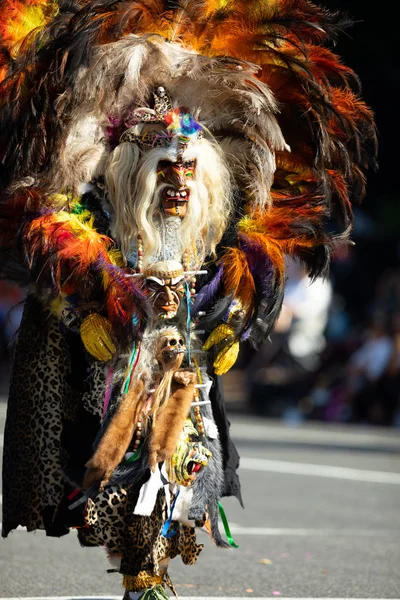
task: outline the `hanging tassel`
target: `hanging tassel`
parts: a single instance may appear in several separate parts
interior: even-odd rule
[[[219,501],[218,504],[219,511],[224,528],[225,534],[228,542],[230,546],[234,548],[238,548],[239,546],[235,543],[231,534],[228,521],[224,510],[222,505]]]

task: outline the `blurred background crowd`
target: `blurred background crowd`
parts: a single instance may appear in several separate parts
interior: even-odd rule
[[[383,246],[373,236],[359,240],[355,245],[340,249],[334,254],[330,279],[317,279],[313,284],[298,263],[288,264],[288,277],[283,308],[274,332],[258,353],[245,348],[239,364],[246,377],[247,402],[251,410],[260,415],[282,418],[294,422],[312,419],[335,422],[359,423],[384,426],[400,426],[400,265],[400,243],[391,244],[388,239]],[[374,253],[381,253],[381,262],[374,263]],[[391,253],[390,261],[385,253]]]

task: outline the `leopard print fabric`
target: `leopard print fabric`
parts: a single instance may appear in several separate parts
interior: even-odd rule
[[[158,562],[168,559],[172,559],[179,555],[181,556],[182,562],[186,565],[194,565],[196,562],[204,546],[203,544],[196,544],[196,529],[182,524],[175,523],[176,527],[176,534],[169,538],[160,535],[158,539],[157,558]]]
[[[196,545],[196,534],[194,528],[174,522],[176,533],[172,537],[166,538],[161,533],[163,525],[167,517],[165,496],[163,490],[159,494],[152,515],[148,517],[133,515],[138,496],[138,490],[133,488],[125,489],[117,487],[108,487],[93,500],[89,499],[86,514],[86,527],[78,530],[79,541],[84,545],[93,545],[106,547],[109,553],[122,555],[121,568],[121,573],[134,576],[143,570],[159,576],[161,562],[180,555],[185,565],[194,565],[204,545]]]
[[[71,372],[67,349],[56,319],[51,317],[47,319],[37,302],[32,298],[27,299],[17,343],[10,389],[4,438],[3,476],[4,481],[3,498],[3,537],[19,525],[25,526],[28,530],[43,529],[50,523],[64,492],[64,482],[61,467],[62,457],[61,440],[63,411],[67,397],[69,410],[73,412],[74,405],[78,400],[76,391],[66,383]]]
[[[54,518],[65,493],[65,478],[63,474],[69,458],[62,442],[65,422],[75,423],[82,407],[90,414],[96,416],[100,422],[105,383],[104,367],[98,363],[89,363],[83,388],[75,387],[75,381],[71,349],[65,332],[56,318],[44,310],[36,299],[28,297],[25,307],[17,342],[11,379],[4,439],[3,472],[3,538],[20,524],[29,530],[46,529],[50,536]]]
[[[89,499],[87,503],[85,520],[87,526],[78,530],[78,537],[81,544],[85,546],[104,546],[112,553],[122,553],[126,536],[124,529],[124,525],[131,503],[129,502],[128,491],[124,489],[115,487],[106,487],[103,492],[97,495],[95,499]]]

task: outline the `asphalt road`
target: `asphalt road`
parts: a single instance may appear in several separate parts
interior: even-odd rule
[[[227,498],[223,502],[238,549],[218,550],[201,531],[198,537],[206,546],[195,567],[186,567],[177,559],[171,563],[170,573],[180,596],[190,597],[295,598],[400,598],[400,431],[314,425],[289,428],[281,424],[232,415],[232,433],[242,457],[241,477],[245,509],[241,509],[236,500]],[[73,533],[61,539],[46,538],[44,534],[15,531],[8,539],[0,541],[0,598],[92,597],[123,598],[120,574],[106,574],[108,564],[102,549],[81,549]],[[4,426],[5,403],[0,403],[0,432]]]

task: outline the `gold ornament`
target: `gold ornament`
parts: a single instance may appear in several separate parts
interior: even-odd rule
[[[233,366],[237,359],[240,346],[238,341],[234,341],[234,328],[230,325],[225,323],[217,326],[212,332],[202,347],[204,351],[210,350],[213,346],[225,342],[224,346],[219,352],[213,364],[215,375],[224,375]]]
[[[222,375],[229,371],[230,369],[235,363],[237,359],[240,347],[238,340],[225,347],[219,352],[213,364],[214,368],[215,375]]]
[[[126,589],[130,592],[138,592],[145,589],[154,587],[157,585],[163,584],[163,577],[159,575],[153,574],[146,571],[140,571],[137,576],[124,575],[123,580],[123,584]]]
[[[99,361],[110,361],[116,351],[116,348],[111,337],[112,329],[111,323],[103,316],[97,313],[92,313],[83,320],[80,329],[81,338],[86,350]]]
[[[211,333],[206,341],[203,346],[203,350],[207,351],[213,346],[225,340],[234,335],[234,331],[233,327],[229,325],[224,323],[217,326]]]

